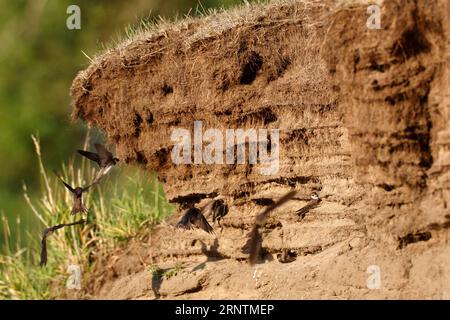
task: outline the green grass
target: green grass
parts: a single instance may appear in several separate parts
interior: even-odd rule
[[[169,269],[161,269],[159,266],[155,265],[150,265],[148,269],[151,273],[153,278],[158,280],[163,278],[166,280],[170,279],[172,277],[177,275],[183,268],[183,266],[181,262],[177,262],[174,267]]]
[[[2,227],[4,236],[4,254],[0,256],[0,299],[49,299],[58,297],[60,290],[64,290],[68,276],[67,267],[72,264],[80,265],[85,274],[90,268],[90,257],[103,248],[112,248],[125,243],[132,238],[145,233],[174,210],[165,199],[161,186],[158,182],[155,175],[151,175],[139,168],[116,166],[108,176],[103,178],[99,185],[94,186],[84,196],[84,203],[89,209],[87,217],[88,223],[58,230],[47,239],[48,261],[46,268],[39,268],[41,235],[28,233],[27,247],[21,247],[21,239],[16,239],[14,243],[9,242],[13,227],[20,228],[20,218],[13,223],[2,216]],[[70,215],[72,200],[71,195],[51,171],[46,169],[42,162],[39,141],[33,137],[42,183],[39,197],[31,199],[28,195],[26,186],[24,184],[24,199],[42,225],[41,229],[61,223],[73,222],[80,219],[79,213],[76,217]],[[67,183],[73,186],[83,186],[89,184],[94,178],[98,168],[92,162],[78,156],[62,166],[59,171]],[[89,138],[86,138],[85,147],[89,147]]]

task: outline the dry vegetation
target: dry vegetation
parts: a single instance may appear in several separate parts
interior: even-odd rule
[[[100,262],[79,296],[99,298],[450,298],[450,268],[449,241],[450,163],[449,42],[449,5],[446,1],[397,0],[382,2],[382,30],[367,30],[367,1],[287,1],[245,6],[230,11],[159,26],[153,30],[139,32],[123,43],[95,58],[90,66],[78,75],[72,86],[73,116],[100,128],[117,148],[118,156],[128,163],[138,162],[157,172],[169,200],[181,204],[189,199],[201,201],[219,194],[227,199],[231,210],[223,222],[224,228],[214,236],[195,231],[181,232],[173,229],[174,220],[167,220],[145,238],[133,240],[128,247],[98,258]],[[281,128],[280,170],[276,176],[261,176],[256,165],[215,165],[177,166],[172,163],[170,134],[174,128],[192,128],[193,120],[201,120],[207,128]],[[298,190],[299,197],[275,213],[265,227],[263,242],[267,262],[254,268],[247,265],[241,249],[257,212],[269,201],[292,189]],[[299,222],[292,213],[302,205],[312,190],[319,191],[324,202]],[[174,268],[177,262],[183,262],[183,269],[174,276],[157,283],[147,267],[156,263],[161,268]],[[378,290],[368,290],[366,269],[371,265],[381,266],[383,286]],[[286,249],[298,256],[294,262],[282,264],[277,259]]]
[[[69,265],[79,265],[83,275],[87,275],[95,264],[93,257],[105,251],[124,246],[132,238],[139,238],[139,234],[152,228],[165,216],[171,213],[172,209],[163,196],[161,188],[153,176],[147,175],[137,168],[116,168],[114,174],[85,195],[85,203],[88,208],[87,223],[82,226],[70,227],[59,230],[47,238],[48,254],[48,264],[43,269],[39,266],[41,238],[29,233],[26,247],[21,247],[20,239],[15,243],[8,243],[11,227],[20,228],[20,221],[15,225],[10,226],[4,216],[2,220],[6,243],[5,254],[0,256],[0,299],[41,299],[58,298],[65,294],[67,280],[70,274],[67,269]],[[66,223],[80,219],[70,215],[72,196],[53,174],[49,175],[42,161],[41,147],[38,139],[32,137],[36,151],[42,182],[40,199],[30,198],[24,184],[24,194],[25,200],[41,224],[43,229],[62,223]],[[84,185],[94,179],[97,173],[89,160],[71,159],[67,164],[63,164],[62,169],[66,181],[73,185]],[[85,141],[85,149],[89,144],[89,135]]]

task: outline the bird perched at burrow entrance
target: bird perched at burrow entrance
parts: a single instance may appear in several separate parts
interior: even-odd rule
[[[177,228],[192,229],[194,226],[199,228],[209,233],[213,233],[214,231],[213,229],[206,219],[203,215],[200,209],[199,209],[194,206],[188,208],[183,215],[180,220],[176,225]]]
[[[314,192],[310,195],[310,201],[303,207],[296,211],[296,214],[299,216],[300,220],[304,218],[305,216],[310,210],[315,208],[320,204],[321,200],[318,194]]]
[[[220,220],[228,213],[228,206],[223,199],[218,199],[214,201],[211,208],[213,214],[212,218],[213,222],[217,221],[217,222],[221,228]]]
[[[111,169],[111,168],[119,162],[119,159],[115,157],[110,151],[108,151],[104,145],[97,143],[96,142],[95,146],[97,153],[92,152],[83,150],[77,150],[79,154],[95,162],[99,165],[100,169],[95,180],[99,180],[103,176],[107,174]]]
[[[278,200],[263,210],[260,214],[256,216],[255,224],[249,234],[249,238],[242,251],[245,253],[249,253],[249,261],[251,265],[256,264],[259,258],[260,254],[262,241],[262,237],[258,229],[264,225],[270,212],[292,199],[295,195],[297,191],[290,191]]]
[[[65,224],[61,224],[54,226],[48,228],[44,230],[41,242],[41,257],[40,266],[43,267],[46,265],[47,261],[47,245],[46,241],[48,236],[49,236],[55,231],[62,228],[67,226],[71,226],[84,223],[86,221],[82,219],[81,220],[71,223]]]
[[[72,216],[73,215],[79,212],[84,212],[85,214],[88,210],[84,205],[82,199],[82,194],[87,191],[90,187],[98,182],[97,178],[92,184],[91,184],[85,187],[78,187],[74,188],[68,184],[58,175],[56,171],[54,171],[55,174],[59,179],[72,194],[73,196],[73,206],[71,212]]]
[[[298,253],[293,250],[287,249],[288,248],[283,248],[279,254],[277,254],[277,258],[279,262],[284,263],[290,263],[296,260],[297,254]]]

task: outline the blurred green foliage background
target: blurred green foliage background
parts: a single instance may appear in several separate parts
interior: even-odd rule
[[[60,168],[62,162],[73,156],[74,150],[82,146],[86,128],[81,124],[72,124],[69,119],[70,111],[69,87],[77,72],[87,67],[89,61],[82,52],[92,56],[102,50],[103,46],[108,44],[124,35],[126,27],[130,25],[137,25],[141,19],[159,15],[169,18],[186,14],[190,8],[195,8],[200,4],[195,0],[81,0],[0,0],[0,154],[1,158],[0,171],[0,212],[5,214],[12,223],[20,216],[21,222],[21,232],[25,233],[40,226],[23,200],[22,184],[25,182],[31,195],[40,185],[37,161],[30,135],[37,134],[41,141],[43,160],[49,168]],[[67,7],[74,4],[81,8],[81,30],[70,30],[66,28]],[[206,9],[216,7],[229,7],[242,1],[236,0],[203,0],[200,5]],[[0,249],[5,238],[0,233]]]

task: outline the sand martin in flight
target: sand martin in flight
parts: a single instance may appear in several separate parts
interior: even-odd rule
[[[97,143],[96,142],[95,146],[97,153],[87,151],[83,150],[77,150],[79,154],[83,155],[85,157],[95,162],[99,165],[100,169],[99,173],[97,175],[96,179],[97,181],[103,176],[107,174],[110,170],[119,160],[119,159],[115,157],[111,152],[106,149],[104,145]]]
[[[55,231],[62,228],[67,226],[71,226],[84,223],[85,221],[82,219],[76,222],[65,224],[61,224],[54,226],[48,228],[44,230],[43,235],[41,242],[41,257],[40,266],[43,267],[46,265],[47,261],[47,249],[46,240],[48,236],[49,236]]]
[[[84,205],[82,201],[82,194],[90,188],[90,187],[98,182],[98,180],[94,180],[94,182],[86,187],[78,187],[74,188],[65,182],[57,173],[58,172],[54,172],[55,174],[61,181],[65,186],[73,195],[73,206],[71,212],[72,216],[73,215],[79,212],[85,212],[85,214],[88,210]]]
[[[176,226],[177,228],[192,229],[194,225],[195,226],[202,229],[207,232],[209,233],[213,233],[213,229],[207,221],[199,209],[195,207],[192,207],[186,210],[186,211]]]
[[[247,242],[243,249],[244,252],[249,252],[250,254],[249,261],[251,265],[256,264],[259,258],[261,249],[262,239],[259,229],[261,227],[264,225],[270,212],[282,205],[294,197],[297,191],[290,191],[282,197],[277,201],[270,205],[261,212],[256,218],[255,224],[250,232],[248,241]]]

